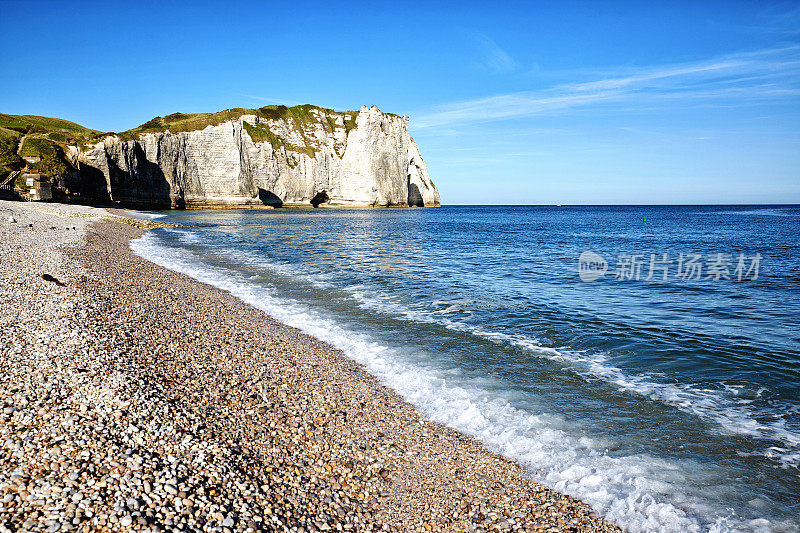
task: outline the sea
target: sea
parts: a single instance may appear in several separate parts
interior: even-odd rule
[[[489,449],[519,462],[534,480],[584,501],[612,522],[633,532],[800,531],[800,205],[756,205],[748,206],[450,206],[421,209],[299,209],[151,212],[145,216],[183,226],[149,231],[130,245],[139,256],[227,291],[281,321],[332,344],[414,405],[425,417],[477,438]]]

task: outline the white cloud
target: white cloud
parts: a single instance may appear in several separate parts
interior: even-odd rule
[[[472,36],[479,48],[478,62],[484,68],[496,74],[504,74],[514,71],[518,66],[517,62],[507,53],[492,39],[488,36],[480,33],[473,33]]]
[[[630,69],[624,74],[585,82],[560,84],[547,89],[535,91],[523,91],[442,105],[426,113],[417,114],[413,122],[416,128],[451,126],[468,122],[494,121],[562,112],[597,105],[612,104],[631,107],[678,100],[685,102],[699,100],[718,102],[725,105],[792,98],[800,94],[800,46],[785,47],[730,55],[697,62]]]

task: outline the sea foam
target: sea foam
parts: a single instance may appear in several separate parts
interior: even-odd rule
[[[702,488],[693,486],[696,480],[687,480],[686,473],[692,467],[643,454],[623,456],[608,454],[602,442],[567,431],[559,418],[549,414],[527,412],[516,408],[494,390],[482,387],[479,380],[470,379],[404,358],[403,354],[348,328],[304,305],[275,296],[272,291],[235,272],[209,266],[190,252],[164,245],[153,231],[130,243],[132,250],[143,258],[224,290],[281,321],[329,343],[338,348],[418,408],[428,419],[452,427],[478,439],[490,449],[517,461],[545,485],[583,500],[608,519],[634,533],[648,531],[676,532],[711,531],[798,531],[793,524],[777,524],[764,520],[743,520],[727,509],[713,507],[703,497]]]
[[[800,468],[800,433],[787,428],[784,417],[770,413],[763,413],[751,407],[748,401],[736,397],[739,391],[723,383],[725,391],[715,390],[689,383],[679,384],[665,383],[646,373],[631,375],[610,363],[605,354],[580,352],[575,350],[543,346],[538,339],[527,336],[505,333],[446,318],[444,310],[430,311],[412,310],[384,295],[370,291],[362,284],[346,288],[363,308],[402,317],[413,322],[435,324],[451,330],[470,334],[497,343],[504,343],[520,348],[537,357],[569,364],[577,373],[590,378],[598,378],[607,383],[613,384],[618,390],[637,394],[652,400],[666,404],[718,425],[720,431],[780,442],[781,446],[772,446],[764,449],[762,455],[785,467]],[[454,305],[446,309],[454,312]]]

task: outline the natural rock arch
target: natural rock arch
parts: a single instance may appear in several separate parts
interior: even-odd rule
[[[408,183],[408,203],[409,207],[424,207],[424,200],[421,192],[418,186],[413,183]]]
[[[319,192],[312,198],[310,203],[314,208],[318,208],[320,204],[324,203],[328,203],[331,199],[325,190]]]

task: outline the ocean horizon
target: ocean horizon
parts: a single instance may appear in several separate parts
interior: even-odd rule
[[[473,436],[491,449],[520,463],[533,479],[588,503],[612,522],[631,531],[799,531],[800,507],[800,280],[800,206],[789,204],[658,205],[566,205],[558,206],[445,206],[436,209],[382,210],[339,209],[238,211],[173,211],[144,214],[182,227],[151,230],[130,245],[139,256],[225,290],[279,320],[331,344],[403,396],[427,418]]]

